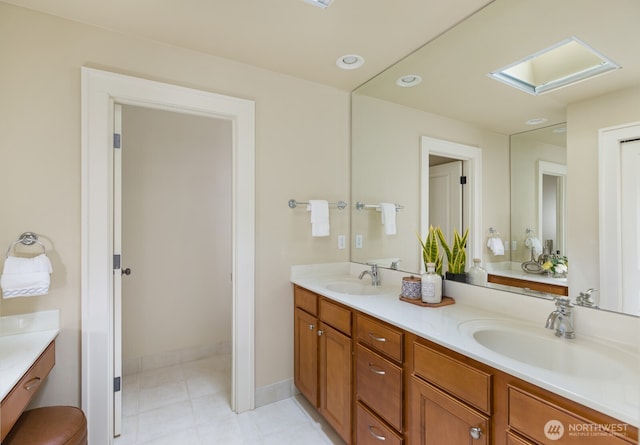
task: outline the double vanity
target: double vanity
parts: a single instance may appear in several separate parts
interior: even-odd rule
[[[435,308],[413,305],[399,300],[402,272],[382,270],[382,286],[373,287],[368,276],[358,281],[358,275],[367,267],[356,263],[293,266],[291,280],[294,285],[295,325],[295,385],[348,444],[492,444],[525,445],[550,443],[620,445],[637,443],[640,418],[640,364],[637,344],[637,319],[583,308],[575,308],[576,339],[559,338],[544,325],[554,306],[551,300],[518,297],[495,290],[446,281],[444,293],[456,300],[456,304]],[[612,324],[609,329],[595,327],[603,322]]]

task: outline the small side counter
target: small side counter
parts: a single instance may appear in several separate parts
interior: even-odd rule
[[[55,339],[59,331],[59,311],[54,310],[28,314],[0,317],[0,382],[1,408],[2,412],[0,441],[4,439],[15,422],[31,400],[54,365],[55,361]]]

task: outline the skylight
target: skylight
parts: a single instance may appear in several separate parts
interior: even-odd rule
[[[333,0],[304,0],[305,2],[321,8],[326,9],[331,4]]]
[[[489,76],[514,87],[534,95],[537,95],[607,72],[621,67],[575,37],[572,37],[496,71],[489,73]]]

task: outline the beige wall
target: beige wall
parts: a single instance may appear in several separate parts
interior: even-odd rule
[[[348,250],[337,250],[337,234],[348,234],[348,212],[332,212],[332,229],[330,238],[311,238],[308,214],[302,209],[291,210],[287,206],[288,199],[349,199],[349,96],[346,92],[238,63],[83,25],[0,3],[0,98],[0,129],[3,135],[0,156],[2,166],[0,204],[3,216],[0,226],[0,245],[6,246],[27,229],[39,233],[48,246],[54,269],[49,296],[0,302],[0,314],[5,315],[55,308],[61,309],[61,333],[59,337],[56,366],[41,397],[41,403],[79,403],[80,385],[80,195],[81,188],[80,129],[80,67],[87,66],[254,100],[256,106],[256,386],[263,386],[291,378],[293,372],[290,264],[348,260]]]
[[[122,241],[123,267],[132,269],[131,276],[122,276],[122,355],[126,370],[145,369],[159,364],[177,362],[197,354],[213,354],[231,342],[232,298],[231,276],[232,252],[231,239],[232,125],[229,121],[123,105],[122,110]]]
[[[569,259],[570,271],[568,276],[569,287],[574,295],[591,287],[599,288],[599,261],[604,259],[599,256],[598,187],[598,141],[600,129],[640,121],[640,87],[636,87],[570,105],[567,112],[567,158],[568,172],[567,195],[568,244],[571,255]]]
[[[504,238],[508,237],[509,227],[509,143],[508,136],[486,131],[473,125],[362,95],[353,95],[353,153],[354,163],[352,200],[398,203],[406,207],[397,214],[397,235],[392,237],[382,235],[361,250],[353,250],[354,259],[401,257],[400,269],[419,272],[421,259],[418,241],[416,235],[420,230],[420,137],[425,136],[482,148],[483,172],[482,221],[483,233],[473,235],[486,239],[488,227],[497,227]],[[379,215],[363,212],[354,216],[354,233],[367,233],[372,220],[379,225]],[[491,255],[482,242],[484,261],[504,258]]]

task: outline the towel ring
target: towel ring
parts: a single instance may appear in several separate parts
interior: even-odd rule
[[[24,232],[19,238],[19,239],[11,243],[6,252],[6,257],[8,258],[11,252],[15,245],[20,244],[24,245],[29,246],[36,244],[40,245],[42,247],[43,253],[46,253],[46,249],[44,244],[38,240],[38,235],[33,232]]]

